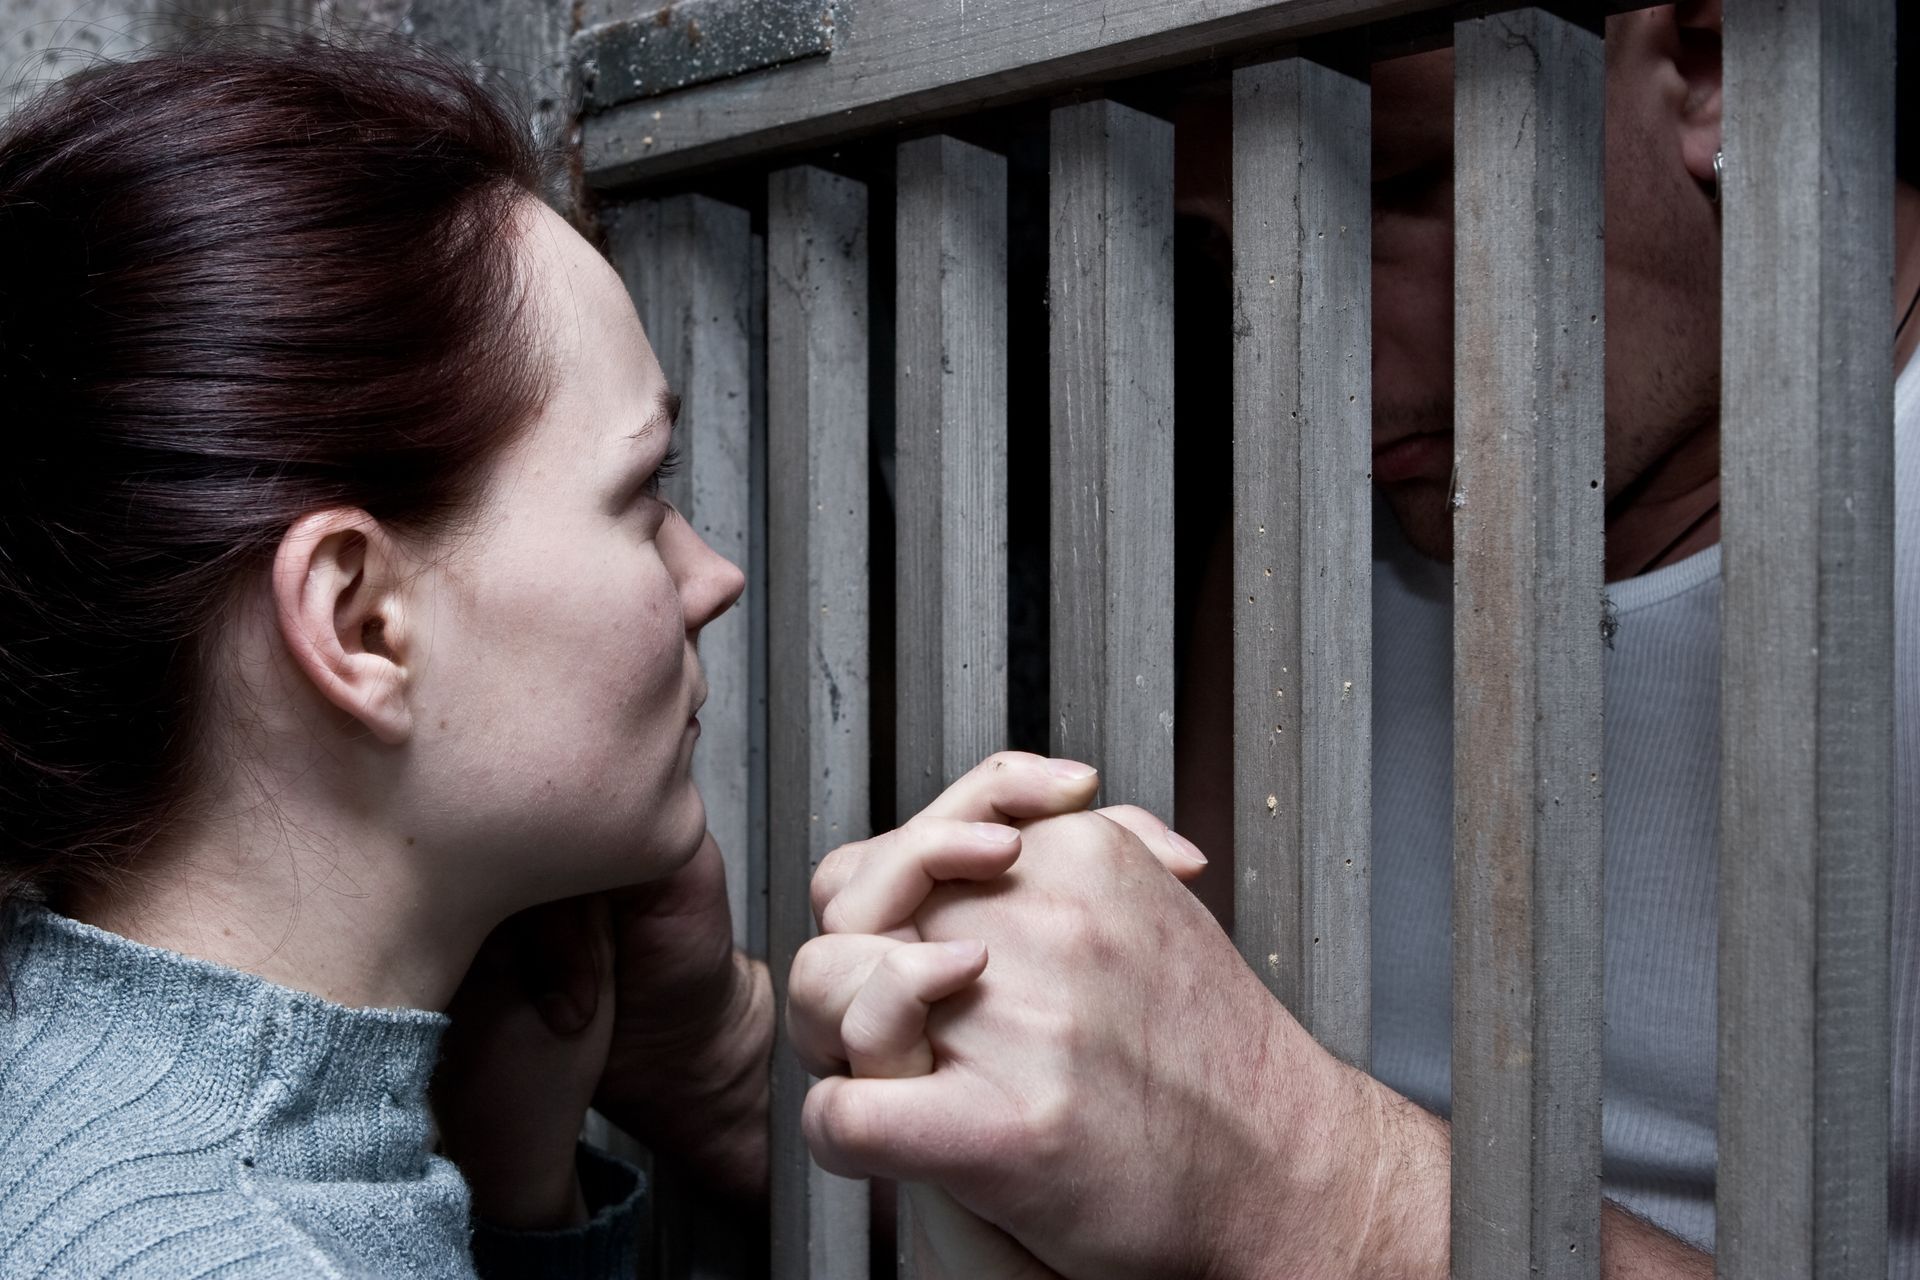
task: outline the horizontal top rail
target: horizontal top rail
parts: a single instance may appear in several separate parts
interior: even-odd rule
[[[601,189],[665,180],[740,160],[823,146],[881,129],[976,111],[1096,82],[1142,75],[1266,45],[1449,7],[1441,0],[1014,0],[838,0],[831,54],[630,102],[585,118],[582,140],[587,181]],[[575,50],[583,60],[595,56],[588,41]]]

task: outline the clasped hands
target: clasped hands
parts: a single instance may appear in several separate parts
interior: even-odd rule
[[[1326,1054],[1268,993],[1203,906],[1182,885],[1204,862],[1156,817],[1128,806],[1086,812],[1099,782],[1089,767],[1005,752],[974,768],[901,829],[833,851],[811,886],[822,934],[802,948],[788,978],[790,1043],[817,1077],[802,1118],[817,1161],[835,1173],[895,1178],[908,1185],[925,1276],[986,1280],[1202,1277],[1217,1280],[1443,1274],[1446,1145],[1416,1108]],[[584,1220],[572,1142],[589,1099],[625,1127],[698,1167],[713,1185],[750,1196],[766,1182],[767,1066],[773,1023],[768,970],[732,950],[720,856],[710,840],[686,868],[655,885],[543,907],[507,923],[487,944],[459,998],[436,1094],[447,1149],[470,1179],[477,1213],[496,1224],[545,1229]],[[1400,1266],[1394,1233],[1440,1245],[1429,1266]]]
[[[835,850],[817,869],[812,903],[823,933],[800,950],[787,983],[790,1041],[817,1081],[806,1100],[803,1126],[817,1161],[833,1173],[900,1178],[912,1200],[923,1274],[1008,1280],[1048,1277],[1337,1276],[1358,1270],[1379,1194],[1385,1104],[1376,1085],[1327,1056],[1270,996],[1202,905],[1181,885],[1205,867],[1200,853],[1145,810],[1122,806],[1087,812],[1098,778],[1083,765],[1009,752],[988,759],[900,829]]]

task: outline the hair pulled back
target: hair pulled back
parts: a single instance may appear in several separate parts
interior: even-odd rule
[[[429,530],[459,509],[482,465],[541,405],[544,375],[525,328],[509,218],[547,176],[524,115],[494,97],[456,64],[396,41],[351,47],[313,36],[221,41],[85,71],[55,85],[0,126],[0,784],[0,902],[27,887],[55,893],[121,865],[175,820],[194,785],[204,654],[243,578],[263,569],[291,522],[310,510],[349,504],[402,528]]]

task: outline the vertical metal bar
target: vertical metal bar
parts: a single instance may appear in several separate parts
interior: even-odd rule
[[[1892,363],[1891,359],[1893,8],[1891,0],[1848,0],[1818,5],[1728,4],[1726,13],[1723,220],[1723,625],[1718,1098],[1717,1265],[1721,1276],[1881,1277],[1887,1274],[1890,880],[1892,777]]]
[[[1170,123],[1111,101],[1099,100],[1055,109],[1052,114],[1050,172],[1050,373],[1052,532],[1050,625],[1052,750],[1102,768],[1104,801],[1135,803],[1172,820],[1173,614],[1173,421],[1173,131]]]
[[[1461,21],[1456,25],[1455,506],[1455,805],[1452,1270],[1460,1277],[1599,1276],[1602,977],[1603,335],[1602,214],[1603,50],[1600,33],[1535,8]]]
[[[1287,58],[1234,72],[1235,478],[1235,940],[1251,965],[1328,1050],[1364,1070],[1368,1063],[1370,1010],[1371,522],[1370,90],[1365,80],[1306,58]]]
[[[1007,167],[1004,157],[949,137],[934,136],[901,145],[897,163],[896,528],[897,813],[903,821],[925,807],[945,785],[1007,740]],[[902,1190],[896,1262],[903,1280],[916,1275],[910,1197]]]
[[[677,442],[683,466],[664,483],[669,497],[710,546],[746,569],[750,559],[750,347],[749,338],[751,218],[745,210],[700,195],[639,202],[632,214],[608,219],[608,250],[628,283],[662,371],[682,400]],[[736,945],[749,945],[753,843],[750,834],[751,613],[747,603],[708,624],[699,643],[711,693],[702,713],[702,740],[694,758],[693,775],[706,804],[708,826],[724,856]]]
[[[770,953],[777,1007],[784,1008],[786,976],[795,952],[814,931],[808,892],[811,873],[830,848],[868,835],[869,806],[867,194],[864,185],[816,168],[800,167],[773,173],[768,184],[768,292],[769,474],[770,578]],[[772,1083],[773,1274],[777,1280],[864,1280],[868,1272],[868,1186],[827,1174],[812,1163],[800,1131],[800,1114],[809,1079],[791,1054],[783,1022],[776,1037]]]

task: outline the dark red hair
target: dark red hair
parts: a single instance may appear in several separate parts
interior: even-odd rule
[[[262,570],[290,523],[309,510],[348,504],[402,528],[429,530],[459,510],[484,462],[540,409],[545,374],[526,328],[511,218],[550,174],[525,118],[450,61],[393,42],[349,48],[314,37],[221,42],[79,72],[26,104],[0,130],[0,733],[0,900],[26,885],[56,893],[137,853],[177,818],[194,788],[205,650],[243,579]]]

